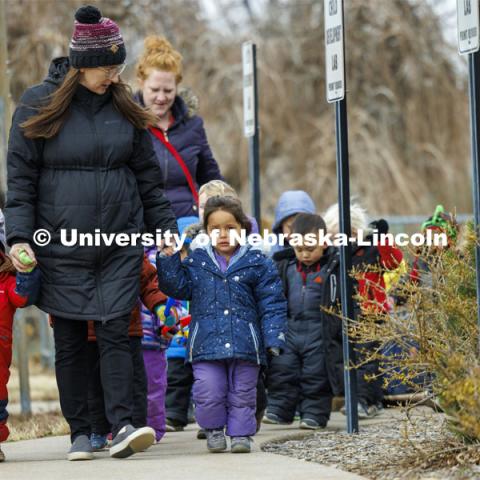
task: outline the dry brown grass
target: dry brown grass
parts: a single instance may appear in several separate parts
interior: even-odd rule
[[[30,417],[26,417],[18,415],[11,415],[8,420],[9,429],[11,433],[8,441],[12,442],[14,441],[35,439],[50,436],[69,435],[69,429],[67,424],[60,412],[54,412],[50,413],[37,414]]]
[[[248,199],[247,143],[242,136],[241,43],[248,37],[257,42],[260,77],[260,102],[263,211],[270,217],[279,194],[286,189],[301,188],[312,194],[320,211],[336,200],[334,119],[332,107],[326,104],[324,77],[323,2],[316,0],[267,1],[261,18],[251,17],[250,23],[239,25],[238,13],[247,2],[229,2],[222,10],[225,29],[215,31],[202,16],[197,0],[160,1],[140,0],[125,3],[112,0],[97,0],[97,4],[106,16],[110,16],[119,22],[127,42],[130,63],[139,53],[142,37],[148,33],[166,34],[181,51],[185,60],[185,81],[200,97],[200,110],[206,121],[210,142],[227,178],[241,193],[244,199]],[[426,2],[418,0],[355,0],[346,3],[348,92],[352,191],[371,213],[429,213],[438,202],[461,211],[471,211],[467,96],[465,75],[457,72],[452,59],[455,54],[443,39],[440,20]],[[16,100],[24,88],[44,77],[49,57],[66,52],[76,1],[54,1],[7,0],[9,15],[9,50],[12,63],[12,91]]]
[[[30,374],[29,378],[31,399],[33,401],[53,401],[58,400],[58,389],[54,372],[46,370],[37,371],[33,368],[30,368]],[[11,376],[8,384],[9,398],[10,403],[20,403],[20,388],[18,372],[16,368],[11,368]]]

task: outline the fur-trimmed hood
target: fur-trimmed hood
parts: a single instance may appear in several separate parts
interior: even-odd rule
[[[182,99],[184,103],[187,108],[187,113],[186,111],[187,118],[191,118],[198,114],[199,108],[199,99],[197,95],[195,95],[192,89],[188,87],[181,87],[178,91],[178,96]]]

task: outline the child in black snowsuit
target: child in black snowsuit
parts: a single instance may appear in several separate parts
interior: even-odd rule
[[[297,246],[277,252],[273,257],[278,266],[288,304],[288,329],[286,347],[282,355],[271,359],[268,374],[268,405],[264,423],[277,424],[289,424],[293,422],[296,408],[301,412],[300,429],[317,429],[325,427],[330,417],[333,396],[341,393],[343,388],[342,325],[340,318],[326,312],[322,307],[334,307],[338,305],[340,293],[338,277],[339,255],[337,249],[318,244],[318,231],[322,230],[326,233],[325,223],[319,215],[301,213],[297,216],[292,226],[292,234],[299,234],[304,241],[306,234],[316,234],[317,241],[314,246]]]

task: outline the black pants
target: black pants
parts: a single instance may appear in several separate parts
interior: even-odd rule
[[[265,387],[265,380],[266,382],[265,374],[265,370],[263,367],[260,371],[257,386],[256,416],[257,423],[260,423],[267,407],[267,395]]]
[[[193,374],[191,364],[185,362],[183,358],[169,358],[167,363],[168,365],[167,377],[168,375],[166,401],[166,418],[180,425],[185,427],[188,423],[188,413],[193,383]],[[264,381],[264,375],[261,371],[257,385],[257,405],[256,412],[257,420],[261,420],[267,405],[267,398]]]
[[[75,320],[54,317],[55,350],[56,354],[55,363],[57,383],[59,389],[60,403],[63,414],[70,427],[72,443],[80,434],[90,435],[91,429],[88,408],[89,367],[88,360],[87,321]],[[100,356],[101,383],[104,391],[105,410],[109,424],[112,425],[112,433],[114,437],[122,427],[132,423],[133,397],[133,371],[128,332],[130,315],[105,322],[95,322],[95,330]]]
[[[100,371],[100,356],[98,346],[96,341],[94,342],[89,341],[87,354],[88,358],[88,371],[90,372],[88,384],[88,406],[91,428],[91,432],[103,435],[107,434],[111,431],[111,427],[106,417],[103,387],[102,387]]]
[[[191,363],[186,364],[184,358],[169,358],[167,362],[168,367],[167,372],[167,389],[165,402],[166,406],[166,418],[173,421],[177,424],[185,427],[188,423],[188,412],[191,395],[191,391],[193,384],[193,373]]]
[[[302,321],[289,323],[286,346],[282,355],[272,358],[269,366],[267,386],[268,392],[268,412],[273,413],[288,422],[293,421],[296,409],[300,411],[302,418],[309,418],[324,424],[330,417],[333,395],[332,384],[328,370],[327,363],[329,359],[326,353],[326,342],[322,337],[322,326],[320,322]]]
[[[90,417],[92,433],[96,433],[104,435],[111,431],[111,427],[106,417],[103,387],[101,383],[99,350],[96,342],[88,342],[88,356],[90,376],[89,379],[88,406]],[[143,358],[141,337],[130,337],[130,345],[133,367],[133,404],[132,425],[136,428],[140,428],[146,426],[147,414],[147,380]]]

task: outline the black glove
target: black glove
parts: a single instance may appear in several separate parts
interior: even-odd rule
[[[380,219],[370,223],[369,226],[372,230],[377,230],[379,234],[387,234],[389,230],[389,226],[387,221],[384,219]]]

